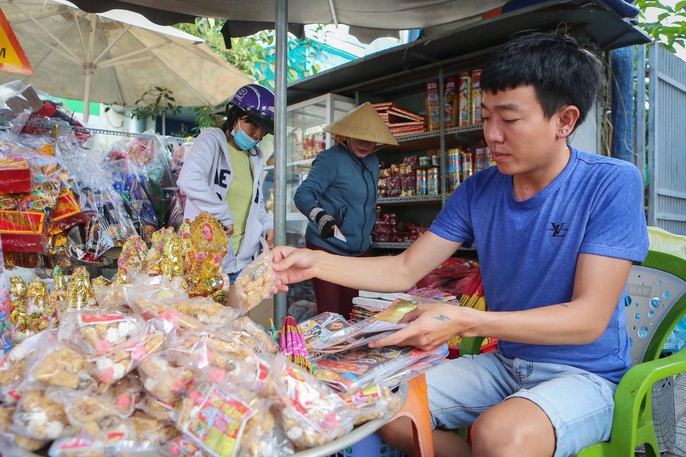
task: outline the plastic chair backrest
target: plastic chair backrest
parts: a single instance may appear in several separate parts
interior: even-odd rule
[[[641,265],[632,266],[628,281],[625,305],[627,329],[631,340],[630,354],[634,365],[659,357],[661,348],[675,323],[671,323],[665,328],[668,320],[667,316],[672,315],[676,312],[683,316],[683,312],[673,309],[675,304],[686,294],[686,282],[683,278],[685,271],[675,271],[682,278],[663,270],[668,269],[668,263],[664,261],[669,259],[673,263],[686,265],[686,261],[667,254],[651,252],[645,262]],[[662,341],[658,342],[652,341],[656,335]],[[654,349],[648,351],[649,346]]]

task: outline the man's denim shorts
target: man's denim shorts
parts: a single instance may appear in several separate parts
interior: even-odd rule
[[[474,356],[463,356],[440,365],[427,372],[428,394],[433,428],[457,429],[471,425],[481,413],[508,398],[519,397],[528,399],[540,407],[550,419],[555,429],[557,442],[555,456],[575,455],[582,449],[594,443],[609,439],[614,406],[613,397],[617,384],[589,372],[563,364],[534,362],[518,359],[508,359],[496,351]]]

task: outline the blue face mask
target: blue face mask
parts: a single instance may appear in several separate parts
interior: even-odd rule
[[[241,149],[247,151],[255,147],[259,142],[259,140],[255,140],[243,131],[240,127],[240,121],[239,119],[237,132],[232,130],[231,134],[237,146]]]

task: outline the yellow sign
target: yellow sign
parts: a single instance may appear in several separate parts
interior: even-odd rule
[[[0,71],[4,71],[23,74],[32,75],[34,72],[32,67],[19,43],[2,10],[0,10]]]

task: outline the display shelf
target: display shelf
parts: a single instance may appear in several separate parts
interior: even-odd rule
[[[423,196],[400,197],[382,197],[377,199],[377,204],[381,205],[398,204],[419,204],[438,203],[442,202],[443,199],[441,195],[421,195]]]
[[[433,138],[438,139],[440,138],[441,134],[458,136],[463,135],[466,137],[474,137],[479,136],[483,128],[483,124],[471,124],[466,126],[451,127],[443,130],[433,130],[404,135],[395,137],[398,142],[403,144],[416,141],[420,141]]]

